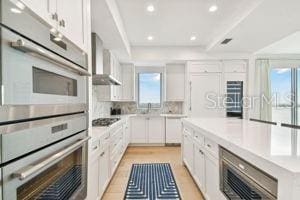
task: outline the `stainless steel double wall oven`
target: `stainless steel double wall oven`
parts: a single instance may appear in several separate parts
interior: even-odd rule
[[[53,199],[85,199],[86,195],[87,153],[87,114],[86,110],[87,94],[87,54],[62,35],[36,15],[19,0],[0,0],[1,18],[0,31],[1,43],[0,50],[1,72],[0,77],[1,85],[0,128],[0,150],[1,182],[0,199],[6,200],[45,199],[49,200]]]

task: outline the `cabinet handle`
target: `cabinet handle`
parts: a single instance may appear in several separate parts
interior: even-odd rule
[[[199,152],[203,155],[204,155],[203,151],[200,149],[199,148]]]
[[[62,27],[65,27],[65,21],[63,19],[59,21],[59,25]]]
[[[189,110],[192,111],[192,83],[190,80],[190,105]]]
[[[58,21],[58,17],[57,13],[55,13],[51,14],[52,21],[53,20]]]
[[[96,147],[93,147],[93,151],[94,150],[98,149],[98,146],[94,146]]]
[[[211,145],[209,144],[207,144],[207,147],[211,148]]]
[[[100,157],[104,156],[105,152],[102,152],[100,155]]]

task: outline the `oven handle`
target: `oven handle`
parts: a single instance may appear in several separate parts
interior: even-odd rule
[[[86,70],[85,70],[78,66],[60,57],[53,54],[48,53],[42,49],[41,49],[37,47],[26,44],[22,39],[19,39],[15,42],[11,42],[11,46],[16,49],[25,53],[27,53],[31,54],[31,55],[48,61],[59,65],[67,69],[77,73],[83,76],[91,76],[91,74]]]
[[[21,181],[26,179],[32,175],[56,163],[61,160],[66,156],[70,154],[70,153],[74,151],[84,143],[90,139],[90,137],[83,138],[85,139],[80,140],[74,144],[69,146],[63,150],[53,155],[39,163],[32,165],[31,165],[23,170],[13,173],[13,177],[18,178],[21,180]]]

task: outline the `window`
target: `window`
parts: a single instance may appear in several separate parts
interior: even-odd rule
[[[141,108],[148,108],[148,104],[149,105],[153,108],[161,108],[162,96],[162,74],[160,73],[154,72],[156,73],[148,72],[142,73],[144,72],[138,74],[138,107]]]
[[[290,68],[275,68],[271,70],[271,84],[272,106],[272,121],[282,123],[286,123],[291,124],[292,122],[292,100],[291,98],[293,93],[292,88],[292,72],[295,71]]]

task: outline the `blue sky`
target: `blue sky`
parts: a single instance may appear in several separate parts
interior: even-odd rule
[[[139,88],[139,95],[140,103],[160,103],[160,102],[161,96],[160,98],[161,93],[160,88],[161,90],[161,83],[160,78],[161,80],[161,74],[159,73],[140,73],[139,76],[139,83],[140,81]]]
[[[278,69],[272,69],[271,72],[271,89],[272,95],[277,94],[279,102],[277,103],[288,103],[288,102],[284,97],[291,94],[291,69],[289,68],[282,68]]]

